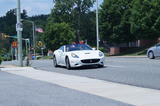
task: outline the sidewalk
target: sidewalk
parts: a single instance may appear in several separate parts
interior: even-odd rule
[[[63,87],[72,89],[83,92],[98,96],[109,99],[111,99],[125,103],[133,105],[146,106],[160,106],[160,100],[159,102],[160,94],[160,90],[156,90],[152,89],[144,88],[133,86],[115,83],[94,79],[83,77],[76,76],[63,74],[53,72],[49,72],[40,70],[36,70],[30,67],[18,67],[12,68],[14,67],[10,68],[1,68],[1,71],[16,75],[22,76],[24,77],[42,81],[54,84],[56,84]]]

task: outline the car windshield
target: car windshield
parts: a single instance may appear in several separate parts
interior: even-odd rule
[[[86,50],[91,50],[93,49],[89,46],[85,44],[74,44],[70,45],[66,45],[66,50],[67,52],[72,51]]]

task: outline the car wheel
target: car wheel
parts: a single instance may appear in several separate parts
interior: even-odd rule
[[[153,59],[155,58],[153,51],[150,51],[148,54],[148,58]]]
[[[57,61],[55,55],[53,58],[53,63],[54,67],[58,67]]]
[[[69,71],[71,69],[70,62],[69,63],[69,58],[67,56],[66,61],[66,67]]]

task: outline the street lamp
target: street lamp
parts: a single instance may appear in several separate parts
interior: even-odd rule
[[[96,26],[97,38],[97,51],[99,48],[99,22],[98,9],[99,9],[98,6],[98,0],[96,0]]]
[[[35,25],[34,21],[27,20],[23,19],[21,19],[21,21],[25,21],[31,23],[32,25],[32,32],[33,30],[32,34],[33,32],[32,38],[33,36],[33,42],[34,52],[34,56],[36,56],[36,51],[35,50],[36,46],[35,37]]]

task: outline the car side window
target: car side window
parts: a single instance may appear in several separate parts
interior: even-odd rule
[[[64,46],[63,46],[58,49],[61,50],[64,52]]]

